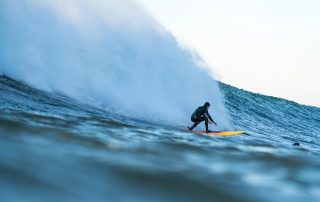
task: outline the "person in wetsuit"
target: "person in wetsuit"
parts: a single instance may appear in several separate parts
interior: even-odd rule
[[[203,121],[205,121],[206,131],[207,133],[211,131],[208,130],[208,123],[217,125],[213,120],[208,111],[210,104],[211,103],[207,102],[202,106],[198,107],[194,112],[191,117],[191,121],[195,123],[190,127],[187,128],[191,131],[197,126],[197,125]]]

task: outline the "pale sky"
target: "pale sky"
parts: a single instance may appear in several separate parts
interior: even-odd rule
[[[314,0],[185,0],[136,0],[156,19],[181,42],[197,51],[218,76],[218,80],[246,90],[288,99],[303,104],[316,106],[320,107],[320,0]]]

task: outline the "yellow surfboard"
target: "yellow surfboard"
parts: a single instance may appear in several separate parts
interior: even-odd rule
[[[243,134],[246,132],[244,131],[214,131],[207,133],[205,132],[207,131],[197,130],[192,130],[194,131],[189,131],[197,134],[200,134],[212,136],[231,136]]]

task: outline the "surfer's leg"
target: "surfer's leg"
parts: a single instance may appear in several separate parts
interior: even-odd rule
[[[187,128],[192,131],[200,122],[194,122],[194,124],[190,127]]]
[[[193,130],[197,125],[203,121],[204,121],[203,117],[199,117],[201,118],[195,119],[192,121],[194,122],[193,126],[187,128],[190,130]]]
[[[208,118],[207,117],[203,117],[205,122],[206,130],[207,134],[209,132],[208,127]]]

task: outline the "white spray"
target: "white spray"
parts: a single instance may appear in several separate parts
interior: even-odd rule
[[[59,92],[83,101],[102,104],[130,116],[147,119],[164,120],[178,124],[191,125],[190,116],[194,109],[206,101],[211,102],[210,112],[222,129],[230,127],[227,114],[223,105],[223,99],[217,83],[204,65],[202,60],[195,54],[179,46],[173,36],[162,27],[140,7],[128,0],[0,0],[0,73],[29,84],[36,88],[54,92]]]

